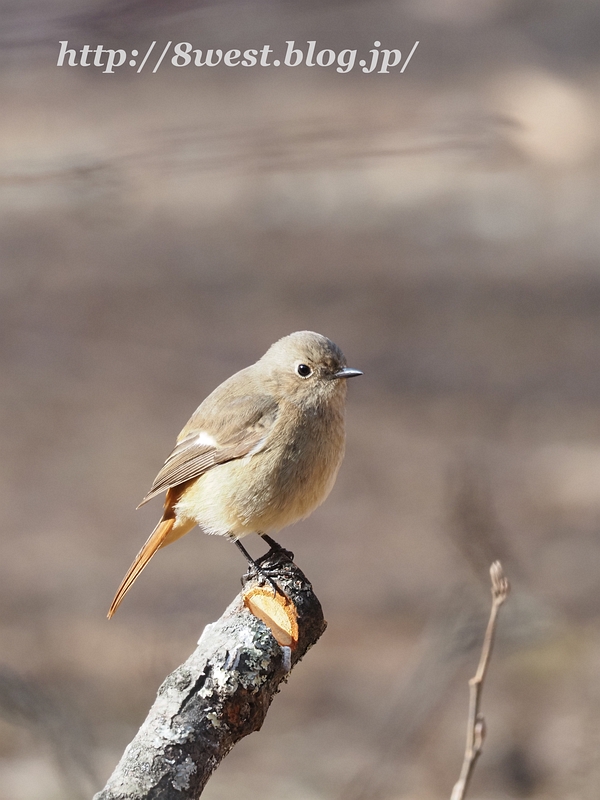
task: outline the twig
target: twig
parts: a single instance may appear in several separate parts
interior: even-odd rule
[[[336,796],[336,800],[371,800],[401,792],[398,788],[399,775],[402,771],[402,761],[410,757],[411,750],[417,746],[424,732],[444,701],[457,673],[470,663],[473,653],[480,650],[481,630],[487,617],[487,609],[484,617],[474,599],[463,587],[452,590],[438,605],[438,610],[429,623],[419,652],[412,667],[401,683],[384,690],[386,695],[386,710],[382,711],[370,738],[369,749],[374,755],[355,772],[350,774]]]
[[[284,598],[258,586],[255,579],[248,581],[243,591],[216,622],[206,627],[195,651],[185,663],[168,676],[159,690],[157,699],[137,735],[128,747],[105,788],[95,796],[95,800],[197,800],[213,770],[238,740],[261,727],[274,694],[293,666],[318,639],[326,627],[320,604],[307,580],[284,550],[269,553],[258,562],[286,593]]]
[[[460,776],[452,791],[451,800],[463,800],[476,763],[481,753],[485,736],[485,721],[479,710],[482,689],[492,651],[498,614],[500,608],[506,599],[510,588],[499,561],[495,561],[491,566],[490,571],[492,587],[492,607],[485,635],[480,659],[476,674],[469,682],[470,696],[467,729],[466,749]]]

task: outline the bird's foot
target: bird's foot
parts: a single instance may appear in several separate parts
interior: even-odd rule
[[[280,553],[285,556],[288,560],[293,561],[294,559],[294,553],[286,549],[273,539],[273,538],[266,534],[260,533],[261,538],[268,544],[270,548],[270,552]]]
[[[274,597],[278,594],[283,597],[287,597],[284,592],[272,576],[270,575],[268,570],[254,562],[253,564],[249,564],[248,570],[241,580],[243,586],[248,579],[256,578],[261,584],[269,584],[273,591]]]
[[[238,548],[242,552],[249,564],[249,569],[247,573],[248,577],[254,577],[253,573],[264,582],[269,583],[273,589],[275,595],[279,593],[282,597],[286,597],[286,595],[269,573],[270,569],[258,563],[254,559],[248,552],[239,540],[235,540],[235,543]],[[244,583],[245,575],[242,579],[242,586]]]

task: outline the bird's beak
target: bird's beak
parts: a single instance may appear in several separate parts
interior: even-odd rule
[[[357,376],[363,375],[363,372],[359,370],[347,367],[345,367],[333,374],[333,378],[339,379],[340,377],[345,379]]]

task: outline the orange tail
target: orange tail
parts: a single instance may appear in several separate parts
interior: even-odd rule
[[[145,543],[133,562],[119,587],[113,600],[107,615],[108,619],[112,617],[126,594],[158,549],[179,537],[168,539],[175,522],[174,516],[160,521]]]

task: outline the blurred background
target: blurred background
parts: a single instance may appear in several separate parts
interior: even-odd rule
[[[322,509],[278,537],[312,581],[330,625],[276,698],[262,730],[237,745],[210,781],[203,797],[219,800],[242,795],[249,800],[357,800],[448,797],[462,762],[468,693],[489,608],[489,564],[500,557],[514,590],[503,612],[483,704],[489,735],[469,795],[474,798],[596,798],[600,776],[600,310],[599,5],[591,0],[382,0],[378,2],[131,0],[0,2],[0,293],[1,313],[0,800],[80,800],[101,787],[140,724],[163,678],[190,654],[205,624],[217,618],[239,589],[244,559],[227,541],[194,532],[157,556],[109,624],[105,614],[120,579],[161,513],[159,499],[134,512],[191,412],[221,380],[257,359],[276,338],[298,329],[316,329],[339,344],[364,377],[349,385],[347,455],[334,491]],[[335,49],[418,48],[404,74],[337,74],[333,68],[176,69],[166,61],[157,73],[56,66],[59,43],[131,49],[187,40],[196,48],[284,47],[287,40]]]

